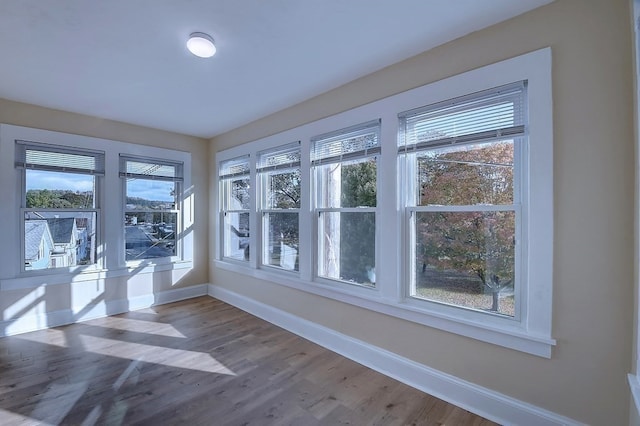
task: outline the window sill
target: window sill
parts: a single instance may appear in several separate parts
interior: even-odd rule
[[[220,260],[216,260],[213,264],[221,269],[246,275],[309,293],[346,303],[380,313],[442,330],[500,346],[546,358],[551,358],[551,348],[556,344],[555,340],[545,336],[534,335],[523,330],[520,326],[513,326],[489,325],[476,322],[410,305],[401,301],[383,298],[379,292],[356,288],[352,290],[329,286],[315,282],[303,280],[290,274],[281,274],[276,271],[261,270]]]
[[[38,271],[37,274],[28,273],[16,278],[0,279],[0,291],[6,291],[26,289],[33,289],[42,286],[61,285],[79,282],[93,281],[126,276],[130,276],[134,274],[145,274],[164,271],[186,269],[193,267],[193,262],[189,260],[187,261],[177,261],[155,264],[151,264],[127,265],[126,267],[113,269],[96,269],[73,271],[68,270],[44,272]]]

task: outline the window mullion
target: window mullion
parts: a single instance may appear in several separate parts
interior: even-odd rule
[[[249,168],[249,254],[249,265],[254,269],[258,268],[260,261],[260,254],[262,227],[261,219],[259,221],[258,212],[259,207],[258,200],[259,195],[258,192],[258,178],[259,176],[256,171],[257,162],[255,155],[251,155],[248,160]]]

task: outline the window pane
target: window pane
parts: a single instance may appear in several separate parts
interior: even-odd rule
[[[126,261],[173,256],[176,254],[176,248],[177,212],[126,212],[125,219]]]
[[[170,210],[174,209],[176,184],[174,182],[153,180],[137,179],[127,178],[126,187],[126,192],[127,196],[126,205],[126,210]]]
[[[94,177],[90,175],[69,173],[34,170],[26,169],[26,208],[66,208],[70,209],[93,208],[94,195]]]
[[[376,180],[377,165],[375,157],[371,157],[347,162],[318,166],[319,198],[319,206],[324,208],[375,207],[377,202],[376,197]]]
[[[265,213],[263,216],[265,233],[264,240],[263,264],[278,267],[288,270],[298,271],[299,226],[298,223],[298,213],[290,212],[279,212],[277,213]]]
[[[352,213],[340,212],[321,212],[319,220],[319,256],[318,275],[327,278],[336,279],[369,286],[375,286],[375,212],[356,212]]]
[[[471,308],[491,311],[510,316],[515,315],[514,292],[515,246],[515,213],[511,211],[500,211],[496,212],[417,212],[415,220],[415,234],[416,248],[414,297]]]
[[[97,216],[96,212],[76,212],[38,211],[25,211],[24,224],[25,270],[33,270],[96,264],[96,232]]]
[[[418,205],[448,205],[513,204],[513,173],[514,145],[512,141],[503,141],[483,144],[463,145],[431,150],[418,154],[417,162],[418,166]]]
[[[223,181],[225,191],[224,208],[226,210],[245,210],[250,208],[250,180],[248,176],[237,179],[231,179]]]
[[[249,259],[249,239],[250,235],[249,224],[249,212],[226,212],[224,220],[224,256],[229,258],[248,261]]]
[[[300,208],[300,169],[281,172],[270,172],[266,174],[266,180],[265,207],[269,209],[277,209]]]

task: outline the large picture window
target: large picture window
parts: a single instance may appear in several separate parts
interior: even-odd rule
[[[249,159],[247,155],[239,158],[232,159],[221,163],[219,169],[222,225],[223,255],[226,258],[248,262],[250,257],[250,211],[251,193]]]
[[[181,184],[183,180],[183,163],[152,159],[140,158],[120,155],[120,177],[125,181],[125,260],[130,261],[177,256],[177,245],[181,231],[180,207],[181,203]]]
[[[526,134],[526,84],[521,82],[400,114],[400,157],[405,163],[407,188],[406,197],[406,221],[410,238],[408,254],[409,297],[513,317],[518,316],[520,287],[521,283],[519,245],[522,238],[522,213],[523,186],[522,159]]]
[[[262,264],[268,266],[294,271],[299,271],[299,217],[301,190],[300,180],[300,142],[259,153],[257,168],[261,185],[261,207],[260,212],[262,220]]]
[[[377,199],[377,158],[381,152],[380,141],[380,120],[375,121],[312,138],[312,166],[314,171],[315,193],[315,216],[317,220],[317,276],[363,286],[375,287],[376,275],[376,221]]]
[[[22,170],[22,190],[23,271],[57,268],[64,268],[96,264],[99,226],[98,194],[99,180],[104,174],[104,153],[99,151],[82,150],[61,146],[21,141],[16,141],[16,167]]]

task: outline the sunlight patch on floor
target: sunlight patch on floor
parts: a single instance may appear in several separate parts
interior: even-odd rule
[[[37,331],[22,334],[12,337],[16,339],[26,340],[38,343],[60,347],[66,348],[69,347],[66,336],[65,332],[60,330],[54,329],[48,329]]]
[[[129,318],[113,317],[109,317],[99,320],[93,321],[88,325],[108,328],[112,328],[127,331],[150,334],[168,337],[186,338],[187,337],[170,324],[147,321]]]
[[[49,385],[46,391],[41,397],[37,405],[31,414],[31,418],[41,419],[52,424],[60,424],[76,403],[82,396],[88,387],[88,383],[84,381],[73,383],[53,383]]]
[[[25,416],[2,409],[0,409],[0,418],[3,424],[29,425],[36,424],[42,426],[53,426],[53,424],[45,422],[41,420],[36,420],[30,417]]]
[[[173,367],[227,375],[235,375],[235,373],[213,358],[210,354],[206,353],[148,345],[139,343],[123,342],[123,341],[83,335],[79,336],[87,352],[97,353],[102,355],[131,360],[143,359],[145,363],[153,363]]]

